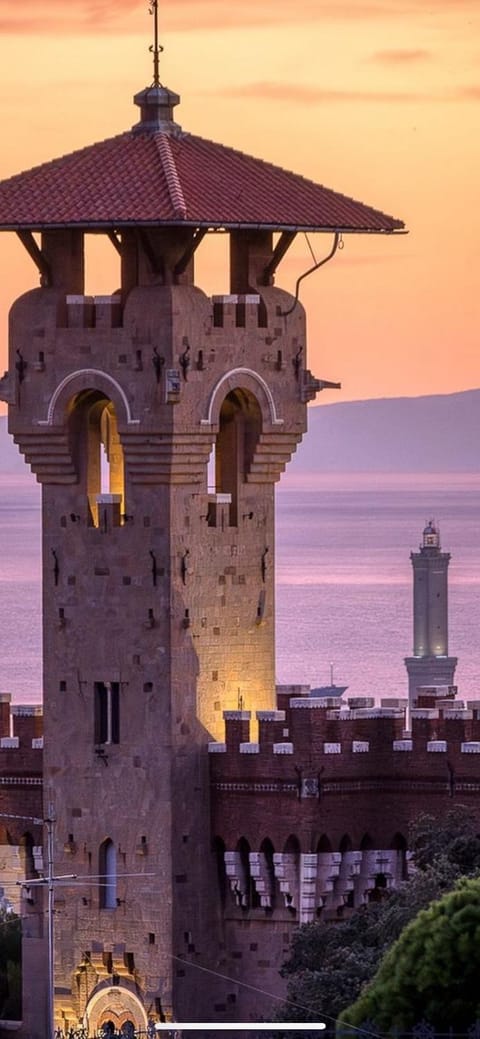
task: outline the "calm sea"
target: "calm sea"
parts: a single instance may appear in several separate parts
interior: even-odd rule
[[[480,475],[335,475],[285,476],[277,495],[277,679],[284,683],[328,684],[330,663],[334,663],[335,681],[348,685],[350,695],[406,695],[406,676],[403,659],[412,649],[411,570],[409,551],[417,549],[425,522],[433,516],[440,525],[442,547],[450,552],[450,652],[458,656],[457,679],[463,699],[480,695]],[[0,477],[0,690],[11,692],[16,702],[39,702],[41,695],[40,566],[40,498],[38,486],[23,477]]]

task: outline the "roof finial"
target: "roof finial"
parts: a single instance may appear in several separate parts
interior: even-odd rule
[[[150,45],[149,50],[153,55],[154,76],[152,86],[157,87],[161,86],[159,74],[159,58],[164,48],[159,44],[158,33],[158,0],[150,0],[149,13],[154,17],[154,43]]]

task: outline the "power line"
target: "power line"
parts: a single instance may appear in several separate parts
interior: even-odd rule
[[[189,966],[239,986],[269,997],[273,1000],[281,1003],[304,1011],[308,1013],[313,1013],[317,1011],[311,1006],[307,1006],[269,992],[264,989],[239,980],[178,956],[172,955],[172,959],[180,963],[184,966]],[[369,1036],[373,1039],[384,1039],[382,1034],[348,1024],[349,1029],[358,1033],[363,1036]],[[338,1019],[321,1011],[322,1017],[324,1017],[333,1024],[338,1024]],[[316,1022],[312,1021],[312,1031],[315,1027]],[[274,1029],[274,1022],[272,1025],[272,1032]]]

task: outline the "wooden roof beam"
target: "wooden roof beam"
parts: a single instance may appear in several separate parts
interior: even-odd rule
[[[297,231],[283,231],[280,236],[269,263],[264,268],[262,276],[262,284],[266,285],[270,284],[273,277],[279,264],[285,255],[296,236]]]
[[[27,230],[17,230],[17,235],[19,239],[38,269],[40,276],[40,282],[43,287],[48,287],[52,285],[52,272],[51,267],[41,249],[38,245],[31,231]]]

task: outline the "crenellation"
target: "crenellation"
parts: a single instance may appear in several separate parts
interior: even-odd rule
[[[33,746],[32,741],[43,736],[43,707],[40,705],[12,705],[11,711],[13,735],[17,737],[21,746]]]

